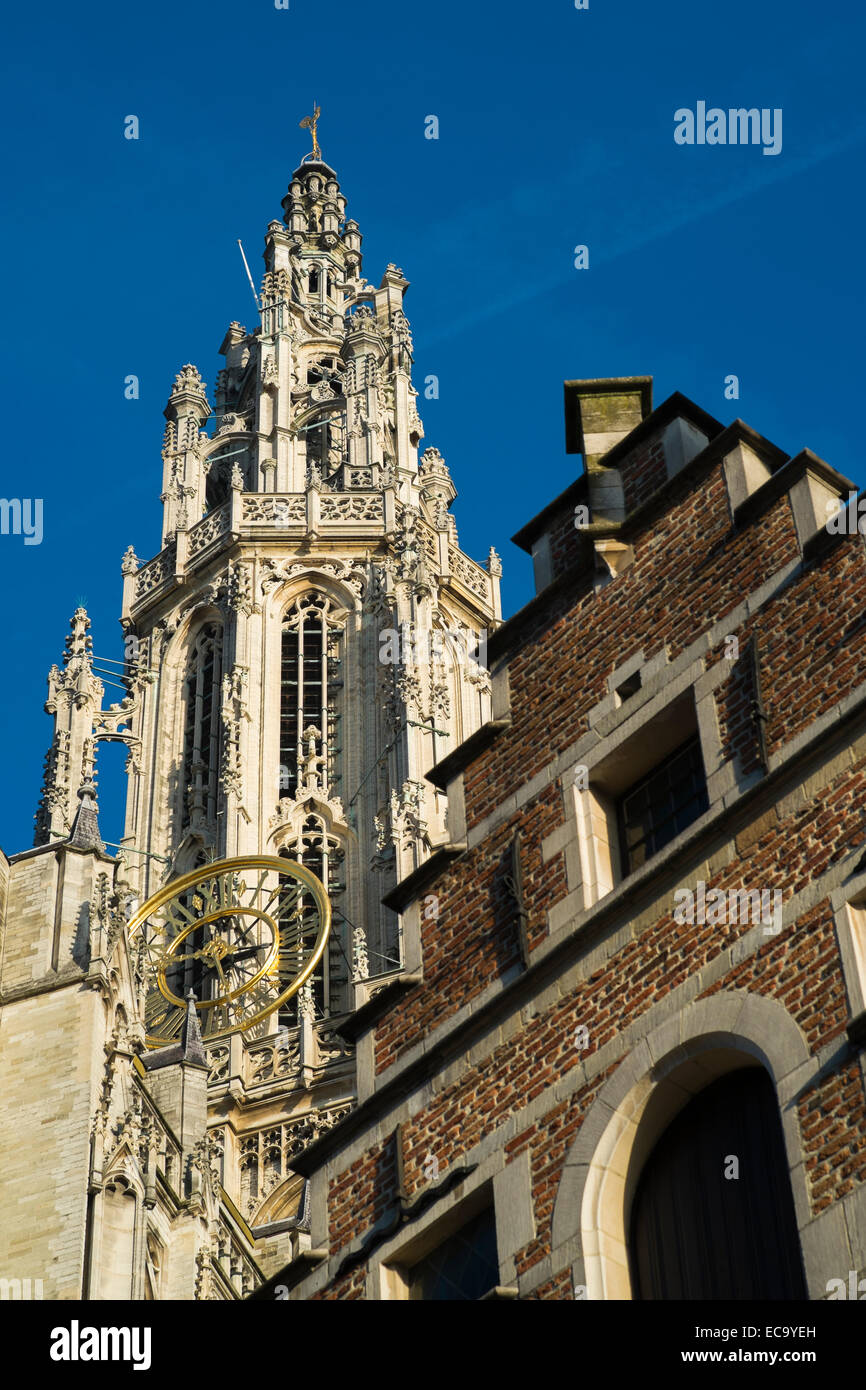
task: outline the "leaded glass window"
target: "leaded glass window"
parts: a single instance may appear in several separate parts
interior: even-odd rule
[[[434,1301],[476,1301],[500,1283],[494,1211],[490,1208],[480,1213],[445,1240],[409,1271],[409,1296],[411,1300]]]
[[[707,791],[699,739],[694,738],[671,754],[668,758],[632,787],[621,799],[618,809],[623,875],[629,875],[702,814],[708,807]]]

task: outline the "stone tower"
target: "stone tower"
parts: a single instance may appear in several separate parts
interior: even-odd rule
[[[213,404],[194,365],[179,371],[164,412],[162,549],[143,564],[129,547],[123,558],[124,699],[105,710],[83,609],[73,617],[62,668],[51,668],[47,709],[55,717],[34,849],[1,862],[5,895],[0,1066],[16,1078],[3,1100],[17,1108],[16,1142],[0,1158],[7,1205],[21,1212],[20,1226],[1,1237],[0,1269],[44,1282],[45,1297],[239,1298],[309,1245],[309,1199],[291,1158],[350,1109],[357,1092],[349,1018],[408,968],[400,916],[382,901],[446,842],[445,799],[424,774],[491,717],[485,639],[500,620],[498,556],[481,567],[460,550],[451,504],[457,492],[439,450],[423,451],[402,271],[389,264],[377,289],[362,277],[361,233],[318,146],[292,175],[281,221],[267,226],[259,324],[251,331],[233,321],[225,336]],[[144,1048],[142,979],[124,927],[132,909],[173,878],[218,858],[261,854],[286,856],[310,867],[327,885],[334,912],[330,944],[311,982],[267,1030],[204,1047],[193,1006],[176,1047]],[[128,791],[121,852],[112,859],[100,838],[94,798],[98,743],[126,742]]]

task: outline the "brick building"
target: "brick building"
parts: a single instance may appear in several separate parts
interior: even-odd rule
[[[196,366],[181,367],[164,410],[161,549],[143,562],[129,546],[121,562],[124,662],[94,653],[87,612],[77,608],[47,691],[53,726],[33,847],[0,857],[0,1286],[63,1300],[126,1300],[830,1297],[866,1266],[866,1111],[863,1060],[866,936],[864,550],[857,527],[831,522],[851,484],[806,450],[792,460],[740,421],[727,428],[677,394],[653,412],[649,378],[566,383],[566,447],[584,456],[584,473],[516,537],[535,562],[537,597],[503,625],[496,549],[480,564],[460,548],[450,467],[423,439],[403,271],[389,262],[377,286],[362,275],[361,231],[317,142],[265,231],[260,311],[253,330],[229,323],[212,403]],[[115,844],[97,818],[98,749],[104,741],[126,745],[127,811]]]
[[[584,456],[582,475],[514,537],[534,559],[537,595],[489,641],[492,717],[428,773],[448,799],[448,838],[385,898],[402,917],[403,967],[340,1027],[357,1049],[358,1106],[295,1160],[311,1182],[311,1248],[267,1283],[257,1296],[299,1299],[842,1298],[866,1268],[866,833],[862,809],[866,784],[866,554],[855,524],[828,521],[848,499],[850,483],[807,449],[791,458],[739,419],[727,428],[678,393],[653,410],[649,377],[565,383],[566,447]]]

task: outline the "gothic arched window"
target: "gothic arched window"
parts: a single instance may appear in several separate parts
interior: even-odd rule
[[[282,627],[279,759],[281,796],[297,797],[300,788],[318,789],[328,796],[339,795],[341,775],[341,713],[343,634],[343,620],[331,599],[322,593],[307,593],[297,599],[285,616]]]
[[[211,991],[215,981],[209,978],[203,958],[196,959],[195,953],[203,949],[210,934],[206,926],[196,928],[188,937],[183,959],[167,967],[165,974],[167,987],[178,998],[186,998],[191,989],[198,999],[213,997]],[[204,867],[213,856],[213,849],[209,854],[202,845],[195,855],[194,859],[190,858],[186,867],[180,868],[179,875]],[[198,889],[194,886],[186,890],[180,899],[191,919],[196,915],[194,902]]]
[[[184,737],[181,787],[182,795],[182,828],[198,829],[215,824],[219,786],[220,717],[222,666],[222,632],[219,624],[211,623],[200,628],[192,641],[184,690]]]
[[[296,842],[291,848],[284,846],[279,852],[280,856],[305,865],[320,879],[332,901],[344,890],[341,874],[344,852],[337,838],[329,834],[322,818],[311,814],[305,821]],[[309,980],[314,1016],[319,1019],[330,1013],[337,1000],[341,973],[330,958],[330,950],[326,950]],[[305,933],[304,949],[308,950],[314,945],[317,931],[317,917],[312,899],[303,897],[300,908],[302,917],[309,917],[309,934]],[[299,999],[296,994],[280,1012],[279,1023],[290,1027],[299,1021]],[[288,891],[279,906],[279,914],[298,911],[293,892]],[[336,950],[336,937],[332,928],[331,947]]]
[[[217,459],[213,464],[207,475],[205,487],[205,505],[206,511],[211,511],[223,504],[229,497],[229,480],[225,469]]]
[[[235,441],[211,455],[206,464],[207,472],[205,486],[205,511],[208,512],[224,504],[230,498],[232,473],[235,467],[240,469],[245,487],[249,471],[249,451],[246,445],[239,447]],[[235,418],[235,425],[244,417],[238,414]]]

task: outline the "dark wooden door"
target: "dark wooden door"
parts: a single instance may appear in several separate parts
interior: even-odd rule
[[[732,1072],[699,1093],[672,1122],[652,1152],[641,1175],[632,1208],[630,1254],[633,1298],[659,1300],[765,1299],[788,1300],[807,1299],[783,1136],[774,1087],[762,1066]],[[731,1154],[739,1160],[739,1177],[725,1178],[726,1165]]]

